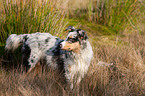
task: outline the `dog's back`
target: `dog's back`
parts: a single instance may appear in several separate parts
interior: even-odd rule
[[[51,35],[52,34],[46,33],[42,33],[36,32],[38,33],[27,34],[23,34],[19,35],[13,34],[9,36],[6,42],[6,44],[5,48],[8,50],[15,50],[18,46],[23,45],[22,49],[23,57],[22,55],[23,59],[23,63],[26,67],[26,69],[27,69],[31,68],[37,64],[37,62],[41,60],[42,59],[46,61],[46,63],[52,65],[52,63],[54,67],[56,67],[56,63],[55,65],[53,61],[53,58],[58,50],[58,44],[63,40],[59,38]]]

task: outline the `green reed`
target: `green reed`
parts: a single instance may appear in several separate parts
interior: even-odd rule
[[[77,7],[74,13],[74,11],[68,11],[75,17],[78,18],[78,17],[82,19],[80,20],[87,20],[91,22],[107,26],[113,30],[115,34],[121,33],[128,27],[133,28],[137,28],[136,25],[136,24],[141,17],[142,19],[141,15],[143,14],[143,10],[145,9],[144,5],[145,3],[143,0],[138,1],[140,0],[91,0],[86,4],[87,8],[86,9],[82,9],[78,10]],[[72,16],[72,15],[70,16],[71,18]],[[87,2],[87,0],[85,1]]]
[[[64,26],[64,21],[63,23],[64,16],[64,12],[63,10],[59,10],[56,8],[55,7],[55,1],[49,0],[14,0],[16,1],[10,0],[2,0],[1,8],[0,23],[0,42],[3,43],[4,43],[7,37],[11,34],[20,34],[38,32],[49,32],[49,33],[57,35],[61,33]]]

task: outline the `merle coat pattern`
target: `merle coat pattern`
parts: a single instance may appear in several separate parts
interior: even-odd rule
[[[5,48],[9,50],[14,50],[19,46],[22,44],[23,45],[22,50],[23,56],[23,64],[24,64],[26,68],[26,72],[28,72],[32,70],[40,61],[45,62],[45,64],[51,67],[60,69],[61,71],[64,70],[64,74],[69,84],[70,83],[71,84],[70,88],[72,89],[74,88],[74,84],[79,84],[81,80],[87,72],[90,65],[90,64],[93,54],[92,48],[88,40],[88,37],[85,31],[80,29],[76,30],[73,26],[69,26],[66,30],[69,30],[69,32],[65,40],[63,40],[48,33],[38,33],[40,32],[29,34],[23,34],[19,35],[13,34],[8,37]]]

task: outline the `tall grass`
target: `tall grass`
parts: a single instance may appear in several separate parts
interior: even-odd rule
[[[2,0],[0,18],[1,16],[0,25],[0,40],[3,44],[4,43],[9,34],[15,33],[16,34],[30,33],[37,32],[49,32],[52,34],[53,34],[57,35],[61,33],[64,26],[65,25],[63,20],[65,11],[56,9],[55,3],[57,2],[53,1],[52,3],[52,0]]]
[[[124,42],[120,45],[110,45],[106,43],[105,43],[101,45],[96,41],[92,41],[93,39],[98,37],[94,36],[90,36],[91,38],[92,44],[93,42],[94,57],[87,73],[81,83],[79,93],[73,92],[69,89],[69,85],[63,82],[64,78],[55,70],[47,68],[43,70],[43,73],[40,72],[38,75],[33,78],[33,74],[32,74],[27,78],[23,79],[23,75],[19,70],[21,69],[12,69],[8,71],[3,70],[3,67],[0,71],[0,95],[9,96],[9,95],[30,96],[34,95],[37,96],[77,96],[75,95],[82,96],[144,96],[145,94],[145,50],[144,46],[145,44],[144,39],[144,35],[141,35],[137,33],[133,32],[132,34],[128,35],[127,35],[123,38],[119,38]],[[99,64],[98,61],[101,61],[108,62],[108,66],[106,63]],[[113,65],[109,65],[109,63],[113,63]],[[139,42],[135,41],[138,40]]]
[[[68,84],[64,83],[64,78],[57,71],[50,68],[43,69],[43,73],[38,74],[37,76],[33,77],[33,74],[30,74],[29,77],[24,79],[21,70],[20,66],[15,65],[20,64],[21,60],[19,54],[7,54],[1,50],[4,54],[0,58],[0,95],[3,96],[61,96],[74,96],[78,95],[83,96],[144,96],[145,94],[145,41],[145,30],[138,30],[137,27],[136,22],[141,23],[138,25],[144,24],[144,22],[139,22],[144,19],[140,16],[143,16],[145,0],[79,0],[81,1],[61,0],[65,2],[64,3],[59,0],[62,3],[67,5],[63,6],[59,6],[58,3],[56,5],[57,0],[27,0],[1,0],[2,2],[0,8],[0,41],[4,44],[6,39],[9,34],[14,33],[20,34],[25,33],[30,33],[38,31],[41,32],[49,32],[58,36],[62,31],[65,24],[64,19],[65,11],[67,11],[70,18],[77,18],[87,20],[90,22],[97,23],[92,25],[82,24],[83,30],[88,29],[89,40],[93,47],[94,55],[91,65],[88,72],[85,76],[83,80],[81,81],[79,93],[72,92],[69,88]],[[112,29],[111,31],[116,33],[119,37],[114,36],[108,37],[110,36],[95,35],[100,31],[101,27],[96,28],[94,27],[100,24]],[[8,69],[10,70],[5,70],[5,66]],[[110,63],[114,63],[111,66]],[[119,35],[121,33],[124,35]],[[103,63],[98,63],[100,61]]]
[[[119,34],[117,33],[122,33],[127,26],[129,26],[133,28],[137,28],[136,23],[140,22],[139,20],[141,15],[143,14],[143,10],[145,9],[144,5],[145,3],[143,0],[138,1],[140,0],[93,0],[87,1],[89,0],[84,0],[84,2],[88,2],[86,4],[87,7],[77,8],[75,10],[71,10],[71,8],[68,12],[70,13],[70,18],[75,17],[82,20],[84,19],[89,21],[92,22],[97,23],[108,26],[109,27],[115,32],[113,33]]]

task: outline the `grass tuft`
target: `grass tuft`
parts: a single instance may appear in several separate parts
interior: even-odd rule
[[[59,35],[63,30],[63,28],[65,25],[63,21],[64,17],[65,10],[59,10],[55,8],[55,2],[53,2],[50,0],[15,0],[17,1],[11,0],[2,0],[2,8],[0,16],[1,17],[0,26],[0,34],[1,40],[0,38],[1,43],[5,43],[6,38],[11,34],[22,34],[38,32],[48,32],[52,34]]]

